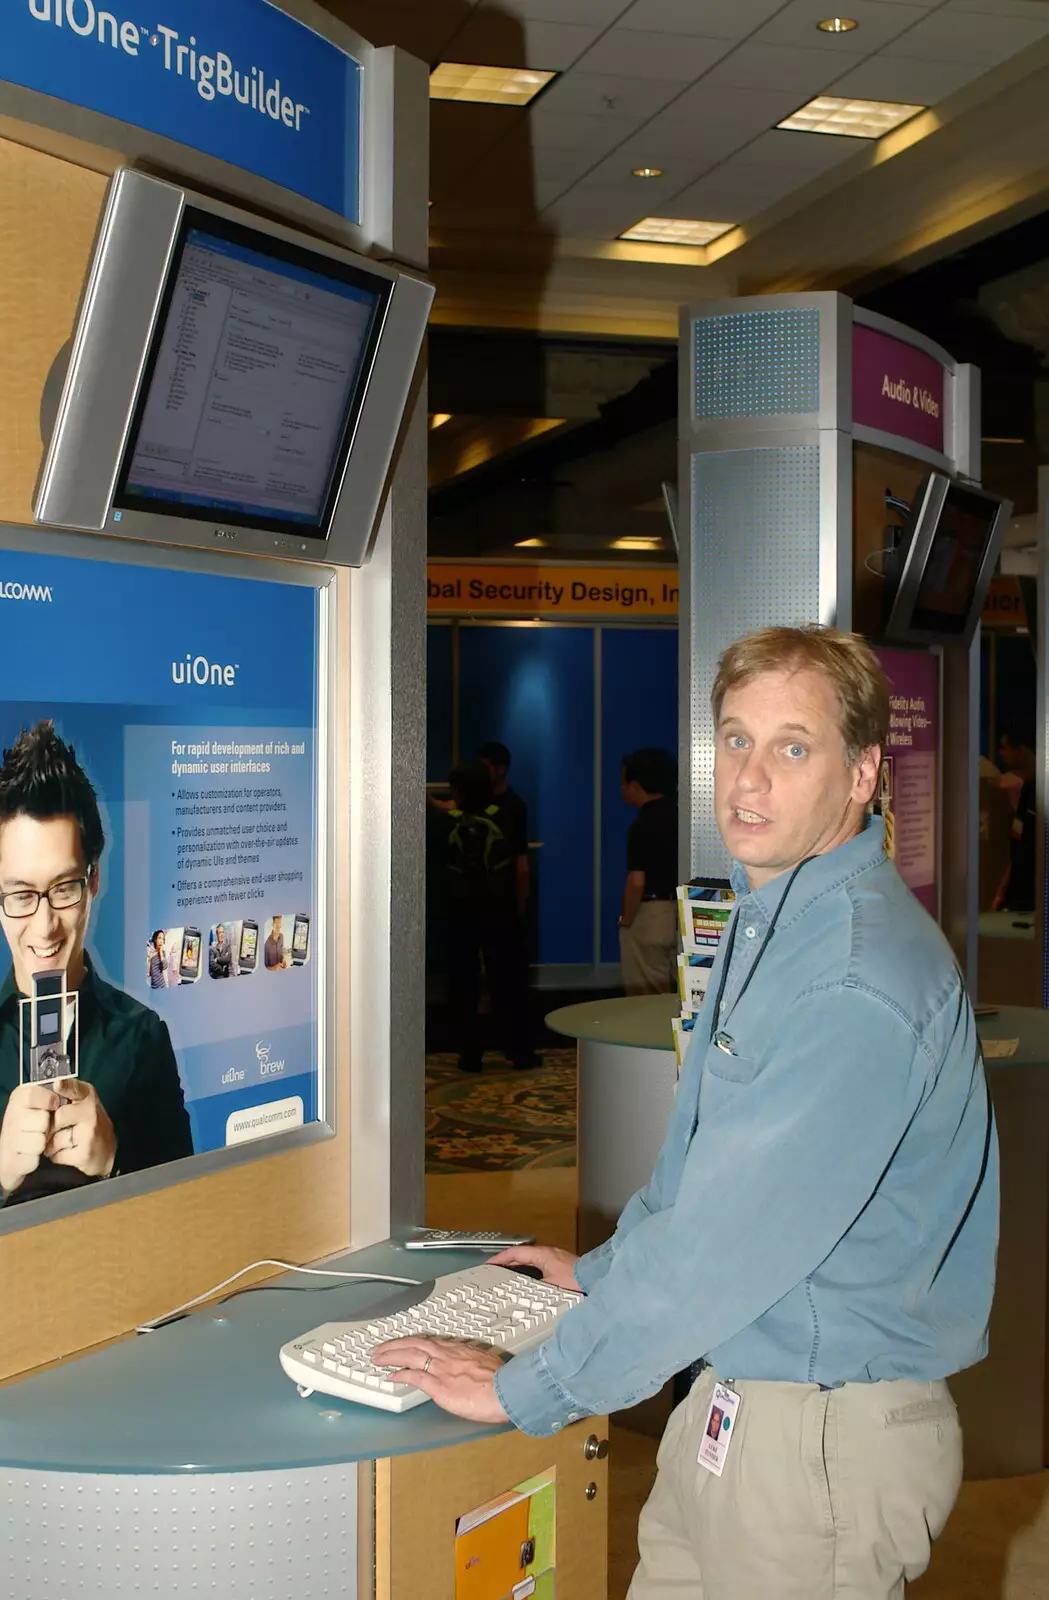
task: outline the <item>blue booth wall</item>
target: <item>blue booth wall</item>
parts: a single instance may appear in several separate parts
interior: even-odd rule
[[[536,896],[533,954],[541,968],[595,967],[618,962],[617,922],[626,867],[626,832],[636,813],[622,801],[619,784],[622,756],[643,745],[677,749],[677,628],[672,624],[653,627],[506,623],[479,624],[454,621],[429,624],[427,782],[442,783],[455,759],[469,759],[485,740],[502,739],[512,750],[511,783],[527,804]]]

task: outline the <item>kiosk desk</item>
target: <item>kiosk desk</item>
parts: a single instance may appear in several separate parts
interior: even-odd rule
[[[592,1600],[606,1589],[607,1429],[603,1419],[589,1419],[545,1440],[461,1421],[428,1404],[394,1415],[315,1393],[304,1400],[278,1364],[281,1343],[325,1321],[355,1317],[405,1291],[394,1285],[342,1282],[311,1293],[304,1278],[281,1277],[148,1335],[132,1339],[0,1389],[0,1592],[9,1600],[206,1596],[232,1600],[320,1600],[321,1595],[346,1600],[455,1600],[455,1520],[537,1474],[556,1475],[556,1581],[559,1600]],[[391,1242],[327,1262],[333,1269],[417,1278],[456,1271],[485,1259],[474,1251],[419,1255]]]
[[[1049,1011],[1006,1005],[977,1023],[983,1041],[1018,1040],[1014,1055],[985,1063],[997,1123],[1001,1157],[1001,1234],[988,1359],[950,1380],[965,1430],[966,1476],[976,1478],[1031,1473],[1049,1465],[1049,1389],[1047,1385],[1047,1295],[1049,1291]],[[560,1009],[547,1016],[547,1026],[578,1041],[579,1249],[591,1249],[609,1237],[625,1202],[650,1176],[665,1130],[677,1078],[670,1019],[681,1010],[677,994],[597,1001]]]

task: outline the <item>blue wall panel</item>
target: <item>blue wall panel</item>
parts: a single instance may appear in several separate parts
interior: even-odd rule
[[[641,747],[660,747],[676,755],[678,746],[677,629],[605,628],[602,633],[602,724],[601,961],[614,962],[619,960],[617,921],[626,869],[626,832],[638,813],[624,802],[619,789],[622,757]]]
[[[585,628],[466,627],[460,631],[460,730],[462,759],[469,759],[479,744],[492,739],[504,741],[514,753],[510,781],[528,805],[530,839],[543,842],[542,850],[531,853],[538,880],[538,960],[542,963],[590,963],[593,959],[594,843],[594,714],[593,630]]]
[[[429,624],[427,631],[427,724],[426,779],[428,783],[446,781],[453,763],[453,684],[452,655],[453,633],[451,626]]]

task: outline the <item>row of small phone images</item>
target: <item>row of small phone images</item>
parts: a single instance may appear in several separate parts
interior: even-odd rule
[[[146,947],[146,980],[150,990],[196,983],[206,973],[214,980],[249,976],[261,968],[270,974],[304,966],[311,957],[310,918],[305,912],[277,913],[260,923],[250,918],[219,922],[206,929],[189,926],[153,930]]]

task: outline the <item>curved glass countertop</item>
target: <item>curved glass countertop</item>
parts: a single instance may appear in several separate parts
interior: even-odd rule
[[[279,1365],[278,1350],[284,1342],[322,1323],[396,1309],[428,1292],[383,1284],[333,1282],[333,1287],[310,1291],[308,1278],[285,1275],[154,1333],[139,1336],[0,1389],[0,1468],[79,1474],[201,1474],[283,1470],[336,1465],[458,1445],[507,1430],[459,1421],[429,1402],[403,1414],[392,1414],[318,1393],[304,1399]],[[479,1252],[419,1253],[390,1242],[323,1263],[337,1270],[383,1272],[410,1278],[457,1271],[487,1259]]]
[[[546,1016],[546,1025],[553,1031],[584,1042],[654,1050],[673,1050],[671,1019],[680,1012],[680,1002],[676,993],[600,1000],[561,1008]],[[981,1039],[1019,1039],[1019,1047],[1014,1056],[991,1061],[993,1068],[1049,1066],[1049,1010],[1029,1007],[1001,1006],[994,1015],[979,1018],[977,1024]]]

